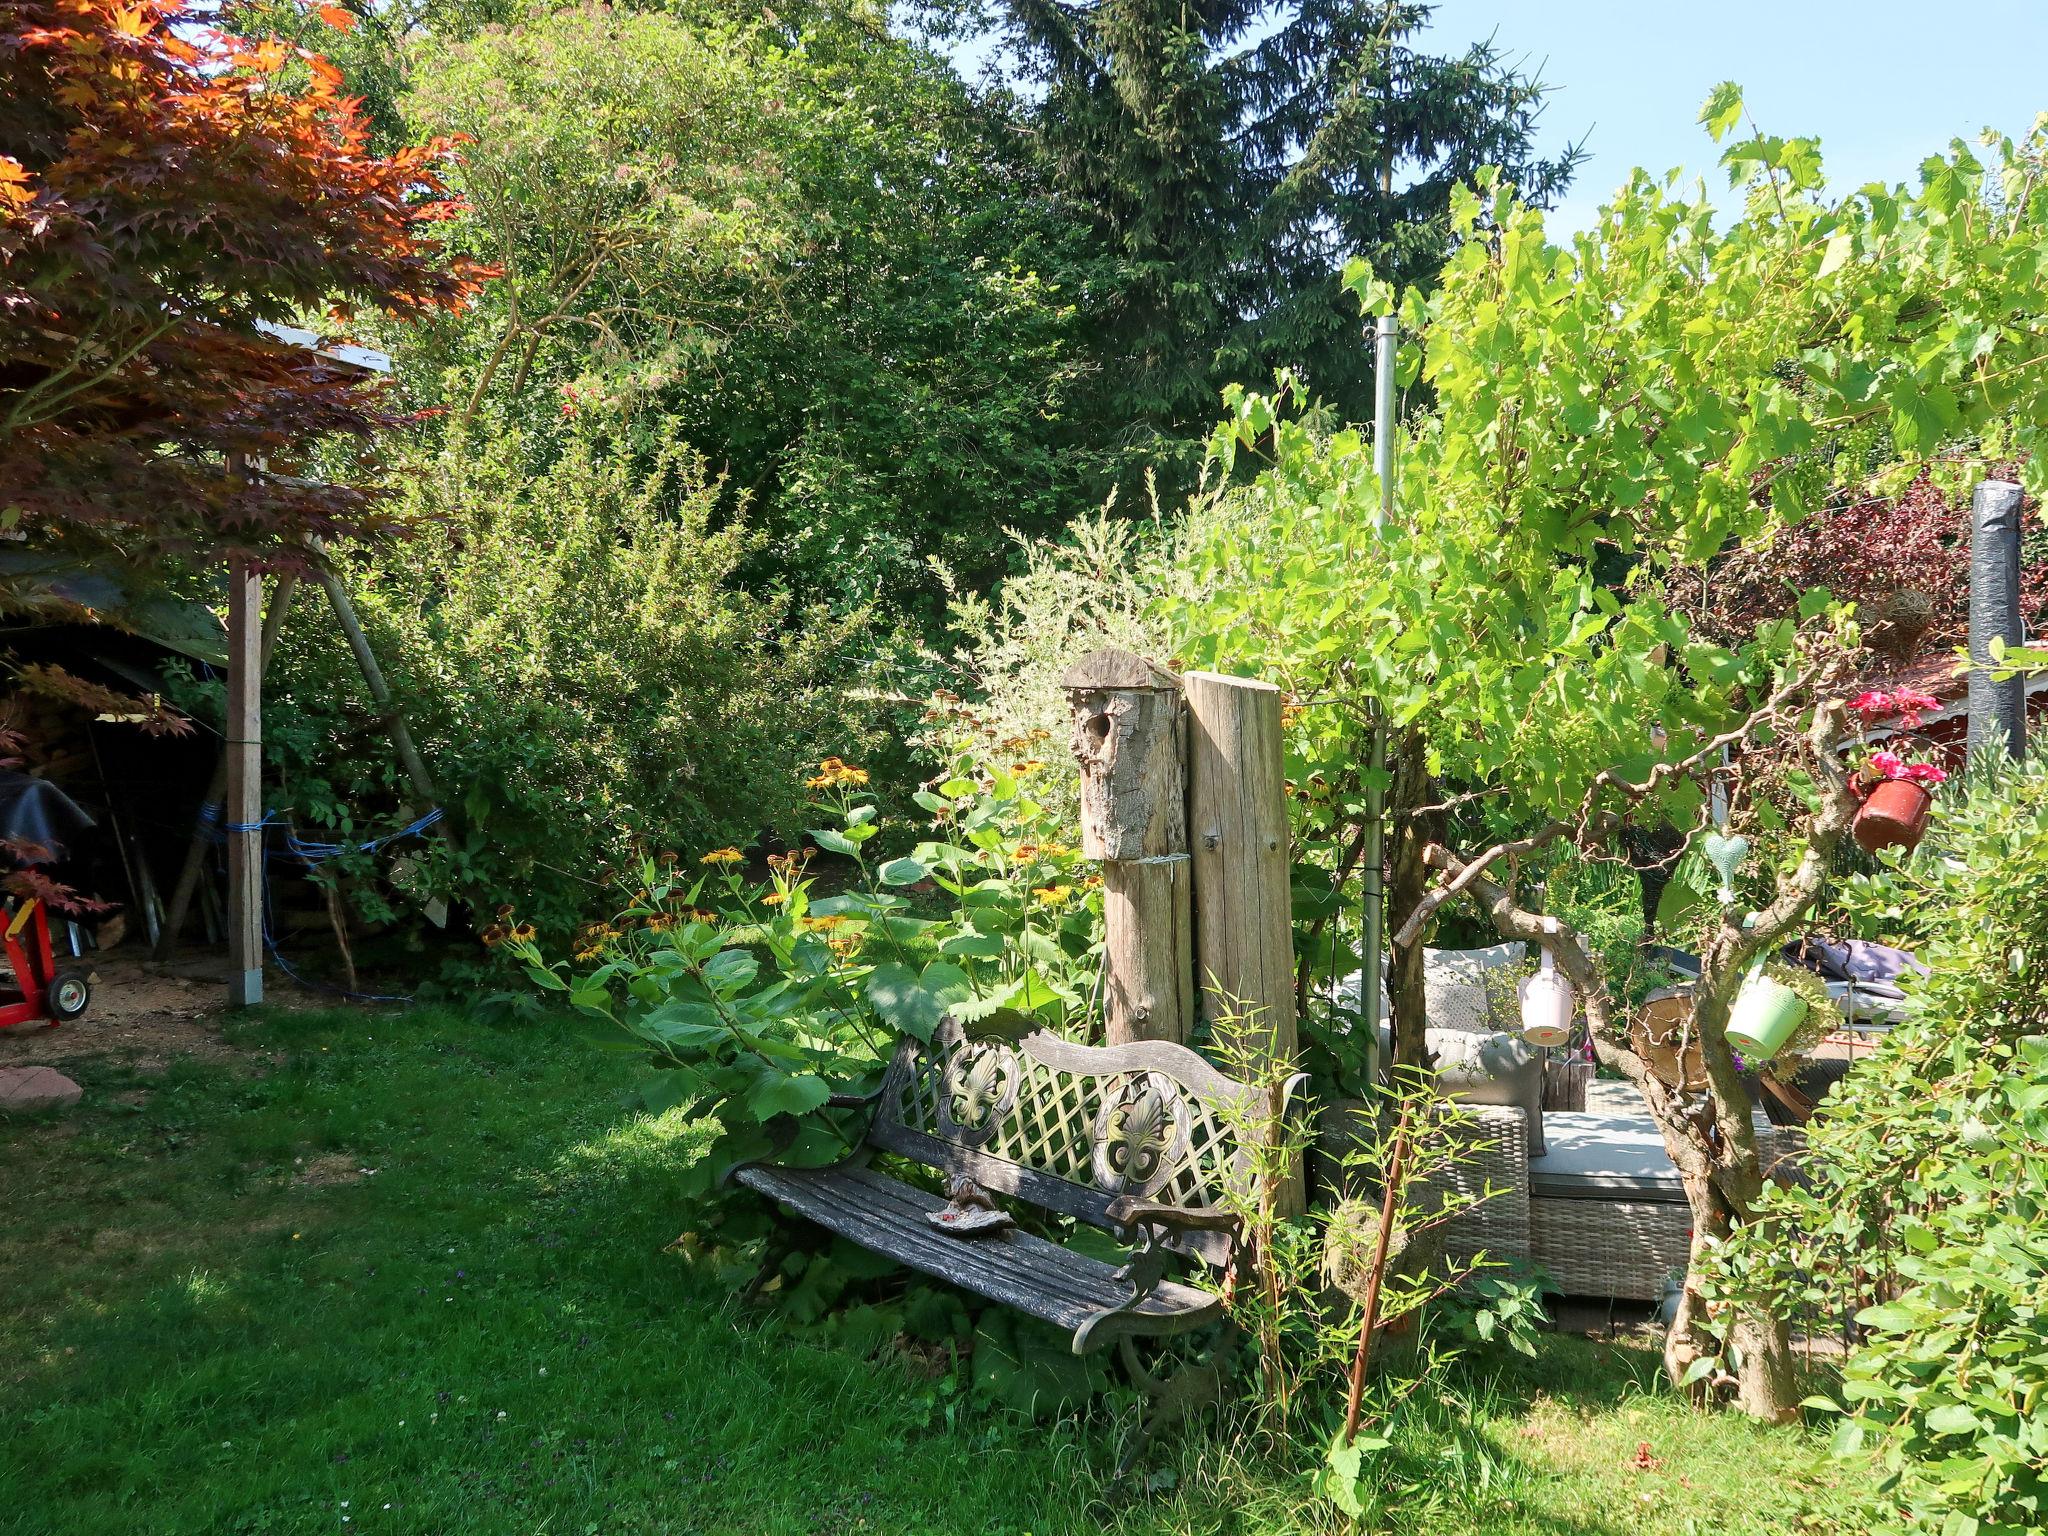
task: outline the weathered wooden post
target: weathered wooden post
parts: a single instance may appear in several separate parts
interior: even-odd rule
[[[262,576],[246,556],[236,556],[229,561],[227,630],[229,651],[224,749],[227,770],[225,808],[229,885],[229,956],[228,987],[230,1007],[248,1007],[263,1001],[263,884],[261,678]]]
[[[1171,673],[1128,651],[1099,648],[1074,664],[1062,678],[1073,708],[1073,750],[1081,768],[1081,850],[1102,864],[1105,924],[1106,1038],[1111,1045],[1149,1039],[1185,1043],[1193,1017],[1191,886],[1186,826],[1183,717],[1179,682]]]
[[[1182,678],[1189,714],[1189,817],[1193,856],[1197,968],[1201,1013],[1222,1043],[1253,1056],[1278,1060],[1291,1068],[1298,1054],[1291,921],[1289,824],[1286,808],[1281,693],[1272,683],[1197,671]],[[1298,1171],[1278,1197],[1283,1214],[1299,1212],[1304,1202]]]

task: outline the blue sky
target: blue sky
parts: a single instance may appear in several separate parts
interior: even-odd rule
[[[1831,181],[1839,192],[1873,180],[1910,181],[1924,156],[1988,125],[2018,137],[2048,105],[2048,0],[1717,0],[1712,4],[1637,0],[1442,0],[1433,25],[1437,46],[1445,49],[1493,34],[1501,47],[1555,88],[1543,119],[1542,144],[1551,151],[1585,135],[1590,156],[1553,219],[1553,238],[1590,224],[1601,201],[1639,164],[1658,172],[1679,165],[1708,176],[1709,191],[1723,193],[1714,147],[1694,121],[1700,104],[1716,82],[1735,79],[1763,131],[1783,136],[1819,136]]]

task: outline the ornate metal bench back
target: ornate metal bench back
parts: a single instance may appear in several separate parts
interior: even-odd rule
[[[886,1077],[869,1140],[877,1146],[939,1168],[967,1174],[985,1187],[1103,1226],[1108,1203],[1122,1194],[1185,1207],[1222,1204],[1228,1190],[1248,1186],[1252,1164],[1242,1142],[1257,1113],[1250,1088],[1231,1080],[1186,1047],[1156,1041],[1113,1047],[1083,1047],[1041,1031],[1019,1040],[968,1037],[949,1016],[926,1046],[905,1039]],[[1175,1240],[1185,1251],[1219,1265],[1227,1260],[1227,1244],[1219,1233],[1192,1233]]]

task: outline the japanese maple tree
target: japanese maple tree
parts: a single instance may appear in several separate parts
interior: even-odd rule
[[[0,527],[66,553],[113,549],[129,558],[247,552],[290,561],[311,537],[372,537],[389,526],[372,490],[287,473],[315,441],[363,444],[401,418],[378,378],[258,328],[322,315],[338,330],[362,309],[404,318],[461,306],[489,272],[443,250],[432,229],[457,207],[442,178],[455,149],[444,139],[382,157],[368,151],[365,125],[337,70],[321,55],[274,39],[250,42],[210,28],[206,9],[177,0],[35,0],[0,5],[0,479]],[[321,6],[332,25],[353,24],[347,11]]]

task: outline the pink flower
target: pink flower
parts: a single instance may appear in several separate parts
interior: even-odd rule
[[[1885,779],[1895,779],[1904,775],[1906,768],[1904,760],[1896,753],[1886,750],[1872,752],[1868,760],[1868,766]]]
[[[1901,689],[1894,697],[1894,705],[1901,710],[1919,711],[1937,708],[1940,701],[1931,695],[1911,689]]]
[[[1895,709],[1892,695],[1879,691],[1865,691],[1854,698],[1850,703],[1850,709],[1864,718],[1866,722],[1889,715]]]
[[[1946,782],[1948,776],[1945,770],[1933,764],[1923,762],[1910,765],[1905,770],[1903,775],[1907,780],[1924,786],[1930,789]]]

